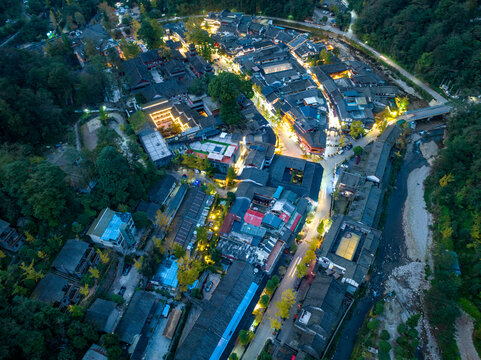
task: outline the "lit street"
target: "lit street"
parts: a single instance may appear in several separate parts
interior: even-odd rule
[[[274,129],[278,137],[279,145],[282,155],[289,156],[298,158],[302,158],[304,154],[297,141],[294,134],[290,131],[288,127],[280,125]]]

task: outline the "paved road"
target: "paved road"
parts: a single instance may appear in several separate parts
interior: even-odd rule
[[[263,319],[256,330],[255,337],[244,354],[243,359],[256,359],[263,347],[267,339],[273,336],[269,318],[276,317],[277,308],[275,304],[281,300],[282,292],[288,289],[293,288],[296,281],[296,267],[305,255],[311,242],[317,235],[317,226],[320,219],[329,215],[330,201],[330,195],[321,188],[318,205],[316,209],[316,215],[311,224],[305,226],[308,226],[305,240],[299,246],[289,266],[285,275],[279,285],[265,312]],[[330,175],[325,172],[323,176],[323,184],[327,183],[327,179]]]
[[[315,211],[316,214],[313,221],[309,226],[304,242],[300,244],[288,268],[285,276],[281,281],[279,286],[265,313],[263,318],[256,331],[256,335],[244,354],[243,359],[256,359],[262,350],[266,340],[273,336],[269,318],[274,317],[277,311],[275,303],[281,299],[282,292],[289,288],[293,288],[296,280],[296,267],[303,257],[308,249],[310,243],[317,234],[317,226],[320,219],[329,216],[331,198],[331,194],[333,190],[333,179],[335,166],[343,161],[347,158],[353,155],[353,151],[351,150],[342,154],[324,159],[320,162],[324,169],[323,177],[320,191],[318,205]],[[374,128],[362,138],[352,144],[358,146],[364,147],[376,139],[380,133],[378,129]]]
[[[330,32],[350,40],[361,46],[373,54],[377,59],[381,60],[399,72],[404,76],[430,94],[438,103],[443,104],[448,102],[448,100],[435,91],[426,84],[397,64],[393,61],[370,46],[358,39],[352,31],[352,24],[347,32],[344,32],[329,25],[319,25],[297,21],[273,17],[265,17],[266,19],[281,21],[293,24]]]
[[[320,25],[274,17],[265,17],[267,19],[281,21],[310,28],[323,30],[332,33],[350,40],[361,46],[373,54],[377,59],[381,60],[393,68],[432,96],[438,103],[443,104],[447,103],[448,100],[435,91],[426,84],[397,64],[393,61],[370,46],[358,39],[356,35],[353,33],[352,26],[354,19],[351,20],[351,24],[347,32],[342,31],[329,25]],[[159,19],[159,22],[161,22],[184,19],[189,17],[174,17],[176,18]],[[203,17],[206,15],[197,15],[193,17]]]

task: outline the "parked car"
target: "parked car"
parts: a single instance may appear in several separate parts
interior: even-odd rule
[[[118,293],[118,295],[123,296],[126,290],[126,287],[121,287]]]
[[[124,276],[127,276],[130,271],[132,267],[132,265],[127,265],[125,266],[124,267],[122,275]]]

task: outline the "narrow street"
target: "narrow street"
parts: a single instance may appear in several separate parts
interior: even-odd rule
[[[306,238],[299,246],[287,270],[265,312],[263,319],[257,328],[254,339],[252,340],[242,358],[245,359],[256,359],[262,350],[265,343],[269,338],[273,338],[273,331],[271,327],[269,318],[274,317],[277,311],[276,302],[281,301],[282,292],[290,288],[293,288],[296,280],[296,267],[304,256],[309,247],[310,242],[317,236],[317,225],[321,219],[330,216],[329,212],[334,183],[334,170],[337,164],[341,163],[346,159],[354,155],[352,149],[341,154],[323,159],[319,162],[324,167],[323,175],[317,208],[315,210],[315,215],[311,224],[306,224],[307,230]],[[362,138],[354,142],[353,146],[361,146],[363,148],[373,141],[376,140],[380,133],[378,129],[374,128]],[[295,141],[294,143],[297,147],[297,151],[292,148],[290,153],[283,151],[283,155],[293,156],[297,152],[303,152]],[[282,139],[285,135],[283,130],[278,136]]]
[[[448,100],[420,80],[390,59],[365,43],[358,39],[352,31],[344,32],[329,25],[319,25],[303,22],[273,17],[266,17],[267,19],[280,21],[311,28],[320,29],[343,37],[352,41],[358,45],[364,48],[374,55],[379,60],[387,64],[396,70],[402,75],[407,78],[425,91],[435,99],[440,104],[444,104],[448,102]]]

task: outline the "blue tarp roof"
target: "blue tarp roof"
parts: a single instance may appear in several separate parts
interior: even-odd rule
[[[229,341],[248,307],[252,300],[257,290],[259,285],[253,282],[250,286],[248,290],[229,323],[210,358],[210,360],[218,360],[221,356],[225,349]]]
[[[160,265],[158,269],[156,274],[154,275],[153,280],[158,282],[162,285],[168,286],[176,288],[178,284],[177,276],[178,268],[177,261],[173,255],[169,258],[164,260]],[[192,289],[197,285],[198,281],[197,279],[193,284],[188,286],[188,289]]]

